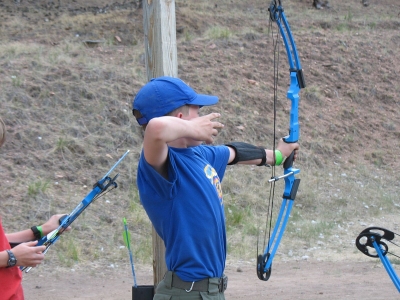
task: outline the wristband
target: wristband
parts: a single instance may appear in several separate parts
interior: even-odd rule
[[[282,151],[277,150],[276,149],[274,153],[275,155],[275,166],[278,166],[282,164],[283,160],[283,156],[281,152]]]
[[[37,226],[38,231],[39,229],[40,234],[40,238],[44,237],[43,236],[43,233],[42,226]]]
[[[43,231],[41,226],[34,226],[30,228],[33,232],[34,236],[36,240],[40,240],[43,236]]]

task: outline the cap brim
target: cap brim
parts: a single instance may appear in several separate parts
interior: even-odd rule
[[[197,96],[194,100],[187,104],[205,106],[209,106],[218,103],[219,99],[217,96],[200,94],[197,94]]]

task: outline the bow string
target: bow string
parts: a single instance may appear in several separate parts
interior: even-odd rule
[[[271,185],[269,212],[271,221],[272,217],[273,199],[275,182],[283,178],[285,185],[283,194],[281,207],[278,214],[272,234],[270,232],[272,227],[270,222],[270,227],[268,241],[263,254],[257,255],[257,275],[260,280],[266,281],[270,278],[272,263],[286,228],[300,182],[296,175],[300,173],[299,169],[293,167],[294,157],[294,151],[286,159],[283,164],[284,174],[280,176],[275,176],[275,168],[273,167],[273,175],[269,181]],[[291,102],[289,133],[283,140],[287,143],[295,143],[299,141],[300,135],[299,112],[299,104],[300,100],[299,93],[300,89],[305,88],[305,82],[295,42],[288,23],[280,0],[273,0],[270,5],[269,9],[269,16],[270,22],[275,23],[279,29],[279,32],[285,46],[288,60],[290,76],[290,85],[287,93],[287,97]],[[280,54],[278,48],[280,42],[276,41],[274,47],[274,121],[276,118],[276,106],[278,79],[277,57]],[[275,121],[274,123],[274,141],[275,139]]]

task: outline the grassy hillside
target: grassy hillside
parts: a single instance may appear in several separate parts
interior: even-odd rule
[[[119,167],[119,188],[98,200],[73,224],[74,230],[52,248],[45,263],[49,266],[79,266],[127,263],[126,250],[122,248],[122,218],[126,217],[130,226],[137,261],[151,263],[151,226],[139,202],[135,183],[137,163],[143,134],[131,115],[131,102],[136,92],[146,81],[141,9],[133,2],[92,1],[24,1],[19,4],[5,2],[0,8],[0,113],[8,128],[7,142],[0,152],[0,212],[5,230],[14,231],[43,222],[52,214],[62,212],[69,213],[128,148],[132,151]],[[337,0],[329,10],[315,10],[308,1],[284,1],[285,10],[300,54],[307,86],[300,94],[301,156],[297,163],[302,180],[287,233],[284,237],[277,259],[287,260],[305,257],[320,259],[363,258],[353,244],[360,231],[371,224],[398,231],[400,162],[398,151],[400,144],[399,82],[400,59],[397,54],[400,43],[400,24],[397,0],[380,1],[365,7],[358,1]],[[273,59],[272,39],[267,12],[269,1],[176,1],[179,76],[201,93],[211,93],[220,96],[220,103],[207,111],[221,112],[225,127],[218,138],[218,143],[236,140],[272,147]],[[255,257],[258,228],[265,226],[265,206],[269,191],[270,170],[266,168],[237,166],[229,168],[223,183],[225,198],[231,259],[251,259]],[[279,90],[276,125],[278,138],[287,134],[289,102],[285,97],[288,83],[286,55],[282,44],[279,51]],[[275,208],[279,205],[283,183],[277,182]],[[87,46],[87,40],[100,42],[94,47]]]

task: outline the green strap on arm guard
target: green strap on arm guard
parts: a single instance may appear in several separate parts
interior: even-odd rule
[[[224,145],[233,148],[236,154],[234,160],[227,165],[233,165],[239,162],[246,161],[248,161],[256,159],[261,159],[261,163],[256,166],[262,166],[266,165],[266,152],[264,148],[255,146],[247,143],[241,142],[233,142]]]

